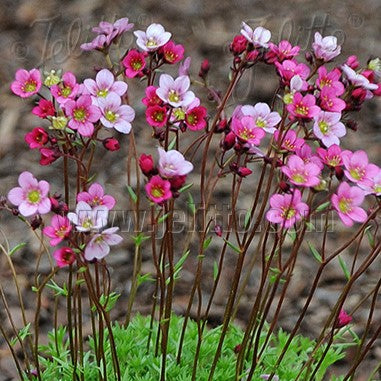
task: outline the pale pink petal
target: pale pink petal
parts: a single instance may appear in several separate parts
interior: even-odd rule
[[[39,206],[35,204],[31,204],[25,201],[21,203],[18,208],[20,213],[22,215],[26,217],[36,214],[38,207]]]
[[[20,187],[16,187],[12,189],[11,189],[8,194],[8,198],[11,203],[17,206],[21,204],[25,199],[25,194],[24,190]]]

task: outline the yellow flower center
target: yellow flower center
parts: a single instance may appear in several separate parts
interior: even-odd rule
[[[295,209],[290,207],[286,208],[287,207],[282,207],[282,212],[281,217],[287,220],[288,220],[292,218],[296,215],[296,211]]]
[[[82,107],[80,108],[75,109],[74,114],[74,119],[78,121],[84,121],[86,118],[87,114],[86,110]]]
[[[37,190],[33,190],[29,192],[28,191],[27,198],[30,203],[35,204],[39,202],[40,200],[40,192]]]
[[[157,43],[153,38],[149,38],[147,42],[146,41],[146,46],[149,47],[154,47],[158,44]]]
[[[69,96],[71,93],[71,88],[69,87],[63,87],[61,90],[61,96],[65,97],[65,98]]]
[[[267,122],[263,119],[260,117],[258,117],[256,121],[256,126],[261,128],[265,128],[267,126]]]
[[[164,191],[162,187],[158,186],[156,186],[151,189],[151,195],[156,198],[160,198],[161,197],[164,195]]]
[[[24,84],[23,89],[26,92],[32,92],[36,90],[37,84],[35,81],[31,80],[28,81]]]
[[[109,121],[111,122],[115,122],[118,116],[118,115],[110,110],[107,110],[105,114],[105,118]]]
[[[90,217],[88,217],[84,219],[82,223],[82,227],[87,228],[91,228],[93,225],[92,221]]]
[[[296,173],[292,175],[292,178],[294,182],[299,184],[300,183],[304,183],[305,181],[306,180],[304,175],[300,173]]]
[[[177,120],[184,120],[185,118],[185,113],[183,109],[181,108],[177,108],[173,110],[173,114],[174,114]]]
[[[339,202],[339,208],[342,213],[346,213],[350,212],[352,208],[351,207],[351,199],[342,198]]]
[[[178,93],[174,90],[171,90],[168,95],[168,97],[169,101],[174,102],[176,103],[180,101],[180,97]]]
[[[106,89],[101,89],[103,90],[99,90],[97,93],[97,96],[100,97],[106,97],[108,94],[108,90]]]
[[[329,124],[325,121],[320,121],[318,124],[320,131],[324,134],[326,134],[329,130]]]
[[[297,114],[305,116],[308,115],[308,111],[309,109],[308,107],[301,104],[299,104],[296,108],[296,112]]]
[[[357,168],[351,168],[349,172],[350,172],[351,177],[355,179],[355,180],[359,180],[363,178],[365,174],[365,170],[359,167],[355,167]]]
[[[252,130],[249,129],[245,127],[239,131],[239,137],[244,140],[247,140],[255,138],[255,135]]]

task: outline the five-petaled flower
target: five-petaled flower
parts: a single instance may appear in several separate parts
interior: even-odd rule
[[[119,235],[115,233],[120,229],[117,227],[112,227],[102,231],[102,232],[94,235],[85,247],[84,256],[87,261],[91,261],[95,259],[99,260],[103,258],[109,254],[110,250],[110,246],[118,245],[124,239]]]
[[[50,243],[51,246],[56,246],[66,238],[70,234],[72,227],[68,218],[63,216],[58,215],[54,215],[51,220],[51,225],[43,228],[43,234],[48,237],[51,238]]]
[[[175,176],[179,176],[186,175],[193,170],[193,164],[185,159],[183,155],[179,151],[175,150],[166,151],[160,147],[158,148],[159,156],[159,171],[160,175],[167,178],[171,178]]]
[[[12,92],[17,95],[23,98],[29,97],[37,93],[40,89],[42,84],[40,71],[36,69],[32,69],[28,71],[24,69],[18,69],[15,76],[15,81],[12,82],[11,87]]]
[[[194,100],[195,96],[193,92],[188,90],[190,86],[190,80],[188,76],[180,76],[175,79],[167,74],[161,74],[159,81],[159,87],[156,91],[157,96],[165,102],[169,104],[174,107],[178,107],[189,104]]]
[[[170,189],[172,184],[167,180],[162,179],[160,176],[156,175],[156,176],[151,177],[150,181],[146,184],[145,188],[147,195],[150,199],[152,201],[159,204],[166,200],[170,199],[172,197],[172,193]]]
[[[144,51],[150,52],[158,50],[159,48],[167,43],[171,37],[171,33],[165,31],[164,27],[160,24],[154,23],[149,26],[145,32],[140,30],[134,32],[134,34],[137,38],[136,44]]]

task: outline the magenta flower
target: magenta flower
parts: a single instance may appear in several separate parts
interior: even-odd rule
[[[289,85],[291,78],[295,76],[295,75],[299,75],[301,79],[305,80],[310,74],[310,70],[308,66],[302,63],[298,63],[296,60],[286,60],[281,63],[275,61],[275,65],[279,74],[281,77],[284,85]]]
[[[159,204],[166,200],[170,199],[172,197],[172,193],[170,189],[172,184],[167,180],[162,179],[161,177],[156,175],[156,176],[151,177],[150,181],[146,184],[145,188],[147,195],[150,199],[152,201]]]
[[[287,109],[291,115],[297,118],[304,119],[310,119],[317,115],[320,111],[319,107],[315,105],[316,100],[314,96],[310,94],[308,94],[303,97],[302,94],[298,92],[294,94],[292,104],[287,105]]]
[[[187,126],[190,130],[195,131],[200,130],[205,128],[207,123],[205,117],[206,119],[207,114],[207,110],[205,107],[201,106],[197,106],[187,110],[185,116],[185,122]]]
[[[297,46],[293,47],[290,43],[290,42],[286,40],[282,40],[279,44],[280,45],[276,45],[270,42],[269,45],[269,50],[267,54],[265,56],[267,62],[270,63],[274,63],[275,61],[279,62],[283,62],[285,60],[290,60],[292,59],[299,54],[300,48],[301,47]]]
[[[289,178],[290,182],[298,186],[311,187],[318,185],[320,182],[319,176],[321,172],[321,170],[319,166],[311,162],[306,164],[298,155],[293,155],[288,158],[287,165],[282,167],[281,171]]]
[[[146,120],[149,125],[153,127],[162,127],[166,125],[168,117],[167,110],[168,109],[157,104],[152,106],[147,107],[146,112]]]
[[[298,221],[307,216],[309,209],[308,205],[302,201],[301,192],[297,189],[295,189],[292,194],[275,194],[271,196],[270,200],[270,204],[271,208],[266,214],[266,219],[270,222],[277,224],[282,224],[282,227],[286,228],[286,229],[291,227]]]
[[[375,90],[378,88],[377,84],[374,84],[369,81],[364,75],[356,73],[353,69],[348,66],[349,65],[343,64],[342,69],[344,73],[347,77],[350,82],[356,87],[361,87],[367,90]]]
[[[11,89],[14,94],[19,96],[25,98],[29,97],[37,93],[40,89],[42,84],[40,71],[36,69],[32,69],[28,71],[24,69],[20,69],[16,71],[15,77],[15,81],[13,81],[11,85]]]
[[[342,151],[338,145],[334,144],[330,146],[329,146],[327,150],[319,147],[316,149],[317,153],[325,164],[331,167],[338,167],[342,165],[343,164],[342,157]]]
[[[63,216],[58,215],[54,215],[51,220],[51,225],[43,228],[43,234],[48,237],[51,238],[50,243],[51,246],[56,246],[60,243],[67,237],[68,237],[71,231],[72,227],[68,218]]]
[[[369,180],[371,181],[365,185],[363,184],[359,184],[360,187],[364,190],[366,194],[373,194],[377,196],[381,196],[381,168],[377,168],[379,169],[377,174],[375,174],[373,178]]]
[[[114,93],[110,93],[104,98],[99,98],[98,102],[102,115],[100,120],[104,127],[109,128],[113,128],[122,133],[128,134],[132,128],[131,123],[135,117],[135,112],[131,106],[121,104],[121,99],[118,95]]]
[[[339,137],[340,138],[346,135],[346,129],[343,123],[340,122],[341,118],[341,113],[329,112],[321,111],[318,115],[314,117],[314,122],[313,129],[314,135],[322,141],[325,146],[329,147],[334,144],[339,145],[340,143]]]
[[[29,146],[31,149],[40,148],[44,146],[49,140],[49,137],[45,130],[41,127],[36,127],[30,132],[25,135],[25,141]]]
[[[241,31],[240,31],[243,36],[256,47],[263,47],[267,48],[268,46],[268,42],[270,41],[271,37],[271,32],[268,30],[260,26],[254,29],[254,30],[248,25],[244,22],[242,22],[242,27]]]
[[[175,176],[179,176],[186,175],[193,170],[193,164],[185,159],[183,155],[179,152],[175,150],[166,151],[160,147],[158,148],[159,156],[159,171],[160,175],[167,178],[171,178]]]
[[[156,92],[157,88],[158,87],[152,86],[148,86],[145,90],[145,95],[147,96],[142,99],[142,103],[148,107],[160,104],[164,103],[163,102],[158,96]]]
[[[116,202],[113,196],[103,194],[104,190],[102,186],[98,183],[93,183],[89,188],[87,192],[86,191],[78,193],[77,198],[77,202],[84,201],[92,207],[100,206],[104,206],[108,209],[111,210],[114,206]]]
[[[254,120],[251,116],[243,116],[241,119],[235,118],[232,119],[232,123],[231,128],[232,132],[236,135],[239,140],[250,145],[254,145],[258,146],[265,135],[265,129],[256,127]]]
[[[9,201],[18,207],[19,212],[26,217],[31,216],[37,213],[40,214],[47,214],[51,209],[51,202],[48,196],[48,193],[50,188],[49,183],[43,180],[39,181],[28,171],[24,171],[19,175],[18,182],[20,186],[14,188],[9,191],[8,196]]]
[[[312,163],[316,164],[321,170],[324,168],[324,165],[320,159],[317,155],[312,154],[312,150],[310,146],[307,144],[303,144],[302,146],[297,148],[295,151],[296,155],[300,157],[304,162],[305,164]]]
[[[125,75],[129,78],[133,78],[137,76],[140,77],[143,75],[143,71],[146,65],[145,56],[145,54],[138,51],[138,50],[133,49],[131,50],[130,50],[122,61],[122,63],[125,68]]]
[[[325,62],[331,61],[333,59],[341,53],[341,47],[337,43],[337,38],[334,36],[327,36],[323,38],[319,32],[315,32],[315,39],[312,45],[313,50],[316,58],[324,61]]]
[[[364,199],[365,195],[363,190],[356,186],[351,187],[348,183],[342,182],[339,186],[336,194],[332,194],[331,201],[333,206],[337,211],[340,218],[344,224],[349,227],[353,225],[353,221],[360,222],[364,222],[367,218],[367,214],[364,209],[360,208],[359,205],[361,205]]]
[[[287,134],[282,135],[282,139],[280,143],[280,148],[289,151],[293,152],[304,145],[305,143],[304,139],[303,138],[299,138],[294,130],[289,130],[285,133]],[[277,129],[274,134],[275,141],[279,142],[279,132]]]
[[[154,23],[149,26],[145,32],[140,30],[134,32],[134,34],[137,38],[136,44],[144,51],[150,52],[158,50],[162,46],[163,46],[169,41],[171,37],[171,33],[165,31],[165,30],[161,24],[156,24]]]
[[[184,56],[184,47],[180,44],[176,45],[173,41],[168,41],[164,46],[160,48],[160,52],[163,56],[165,61],[170,64],[174,64],[182,60]]]
[[[103,258],[109,254],[110,250],[110,246],[118,245],[123,239],[119,234],[115,234],[119,228],[117,227],[113,227],[104,230],[100,233],[93,236],[86,246],[84,253],[85,258],[87,261],[91,261],[95,259],[99,260]]]
[[[161,74],[159,81],[159,87],[156,91],[156,93],[160,99],[174,107],[178,107],[189,104],[194,100],[195,96],[193,92],[188,90],[190,86],[190,80],[188,76],[181,76],[175,79],[173,79],[170,75],[166,74]]]
[[[345,90],[343,83],[340,80],[341,74],[340,70],[336,68],[328,73],[325,66],[321,66],[318,70],[318,77],[316,81],[317,87],[321,90],[326,87],[330,88],[334,92],[335,96],[339,96],[343,94]]]
[[[379,168],[373,164],[369,164],[368,156],[365,151],[360,150],[353,153],[354,152],[349,151],[343,151],[342,156],[343,163],[345,168],[344,173],[348,179],[359,185],[367,186],[371,185],[372,181],[371,179],[378,174]]]
[[[54,116],[55,114],[55,109],[53,104],[51,101],[41,98],[39,101],[38,105],[33,108],[32,111],[33,114],[41,118],[46,118],[49,116]]]
[[[43,166],[45,166],[49,165],[59,158],[59,154],[57,151],[50,148],[40,148],[39,152],[40,152],[41,157],[40,158],[39,164]]]
[[[118,96],[122,96],[126,93],[128,86],[125,82],[121,81],[115,81],[114,75],[107,69],[101,69],[97,74],[95,80],[91,79],[84,79],[84,85],[89,94],[96,98],[105,97],[110,93],[114,93],[118,95]]]
[[[66,101],[65,106],[65,111],[67,115],[71,117],[71,118],[68,124],[71,129],[76,130],[83,136],[89,137],[93,134],[94,128],[94,123],[98,121],[101,116],[101,112],[98,107],[92,104],[92,100],[90,95],[82,95],[75,101],[70,99]]]
[[[62,77],[62,83],[58,85],[52,85],[50,89],[51,93],[58,103],[62,105],[66,103],[67,101],[75,98],[79,92],[80,86],[77,82],[74,74],[70,72],[65,72]]]
[[[90,205],[83,201],[79,201],[77,204],[75,213],[72,212],[68,213],[67,218],[76,226],[76,230],[80,232],[98,231],[107,224],[108,212],[108,208],[104,205],[100,205],[93,208]]]
[[[347,325],[352,321],[352,317],[346,313],[344,309],[341,309],[338,316],[337,320],[335,324],[335,328],[341,328]]]
[[[53,256],[56,262],[57,266],[61,268],[64,267],[68,266],[74,263],[76,257],[74,251],[69,247],[63,247],[61,248],[56,250],[53,254]]]
[[[346,106],[346,102],[340,98],[336,97],[335,91],[332,87],[324,86],[320,93],[319,100],[319,102],[320,106],[323,110],[333,112],[339,112],[339,113],[344,110]]]

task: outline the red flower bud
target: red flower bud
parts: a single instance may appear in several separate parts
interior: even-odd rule
[[[226,127],[227,129],[228,123],[227,119],[223,118],[225,119],[221,119],[217,124],[215,130],[216,133],[219,133],[225,131]]]
[[[234,133],[232,132],[228,132],[230,133],[226,134],[221,144],[221,146],[225,151],[229,150],[234,146],[236,141],[236,137]]]
[[[59,157],[54,150],[47,148],[41,148],[40,151],[41,157],[39,163],[43,166],[49,165],[55,161]]]
[[[183,175],[181,176],[176,176],[170,179],[169,180],[171,184],[171,188],[173,191],[177,191],[178,190],[185,184],[187,175]]]
[[[283,192],[287,193],[290,189],[290,185],[285,182],[286,181],[282,181],[279,183],[279,187]]]
[[[237,344],[234,348],[234,353],[238,354],[242,349],[242,345],[241,344]]]
[[[103,144],[106,149],[110,151],[117,151],[120,149],[120,145],[118,140],[115,138],[107,138],[103,140]]]
[[[148,155],[142,154],[139,159],[139,165],[142,172],[145,176],[149,176],[153,174],[155,168],[153,159],[151,155]]]
[[[341,328],[347,325],[352,321],[352,317],[345,312],[344,309],[341,309],[337,319],[335,323],[335,328]]]
[[[237,171],[237,174],[242,177],[246,177],[252,173],[252,170],[248,169],[250,168],[244,167],[239,167]]]
[[[247,40],[243,35],[236,35],[230,45],[230,50],[233,54],[238,55],[240,54],[246,49],[248,41]]]
[[[356,70],[359,66],[359,62],[357,56],[353,55],[349,56],[346,62],[346,64],[354,70]]]
[[[344,172],[342,168],[340,167],[335,167],[335,175],[338,180],[341,180],[344,176]]]
[[[210,69],[210,64],[208,60],[209,59],[204,59],[202,63],[201,64],[199,74],[198,74],[200,78],[205,79]]]
[[[222,235],[222,229],[221,225],[217,224],[216,226],[215,224],[214,230],[215,234],[219,237],[223,236]]]

